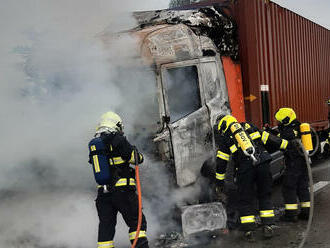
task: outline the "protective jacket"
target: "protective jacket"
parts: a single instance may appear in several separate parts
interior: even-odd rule
[[[101,133],[100,137],[106,149],[104,150],[95,150],[92,145],[89,148],[90,153],[89,156],[89,163],[96,165],[95,164],[93,156],[103,153],[105,153],[107,156],[110,168],[110,177],[108,181],[103,185],[107,185],[107,190],[113,189],[112,190],[116,187],[122,187],[135,188],[135,174],[134,169],[129,166],[131,164],[135,164],[135,152],[134,148],[127,140],[125,136],[118,132],[113,132],[111,133]],[[139,152],[138,156],[139,160],[138,162],[139,164],[143,162],[143,156]],[[99,163],[99,161],[96,162]]]
[[[296,119],[291,122],[291,123],[287,125],[279,124],[278,128],[279,132],[279,137],[280,137],[289,141],[289,144],[285,154],[286,156],[291,158],[292,159],[303,156],[303,153],[299,144],[297,141],[301,139],[300,128],[301,123]]]

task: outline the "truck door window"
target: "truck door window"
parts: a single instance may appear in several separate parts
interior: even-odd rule
[[[197,110],[201,107],[201,102],[199,86],[197,66],[187,66],[185,67],[171,68],[167,68],[164,73],[165,80],[166,84],[167,100],[170,114],[170,122],[172,123]]]

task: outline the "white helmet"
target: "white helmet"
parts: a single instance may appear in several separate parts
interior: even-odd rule
[[[111,111],[104,113],[101,117],[101,119],[99,123],[96,128],[96,134],[104,132],[122,132],[123,130],[123,125],[122,120],[119,115]]]

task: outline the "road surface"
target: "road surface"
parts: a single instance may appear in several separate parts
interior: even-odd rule
[[[302,240],[306,233],[307,221],[298,221],[298,223],[286,223],[282,222],[277,218],[275,229],[275,234],[273,238],[269,240],[265,240],[262,236],[261,228],[258,228],[256,234],[256,242],[252,243],[249,243],[242,238],[242,233],[235,230],[226,234],[224,233],[209,234],[186,241],[166,246],[164,245],[159,247],[168,247],[175,248],[184,247],[195,248],[199,247],[210,248],[228,247],[233,248],[253,248],[270,248],[274,247],[279,248],[292,248],[299,247]],[[330,235],[327,230],[330,230],[330,200],[330,187],[325,187],[315,195],[315,201],[314,208],[315,208],[313,221],[310,232],[307,235],[307,239],[304,247],[315,248],[330,247]],[[320,162],[312,166],[314,184],[320,181],[330,181],[330,159],[326,161]],[[283,206],[281,191],[280,182],[274,183],[273,196],[273,201],[275,206],[279,208]]]

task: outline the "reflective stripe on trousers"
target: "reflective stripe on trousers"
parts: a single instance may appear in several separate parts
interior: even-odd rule
[[[285,210],[297,210],[298,208],[298,204],[285,204]]]
[[[98,242],[97,245],[98,245],[97,248],[113,248],[114,246],[114,241],[105,241],[101,242]]]
[[[302,202],[300,203],[301,207],[302,208],[310,208],[310,202]]]
[[[253,215],[249,215],[251,216],[241,216],[240,219],[242,224],[249,223],[254,223],[255,221],[255,216]]]
[[[143,238],[147,237],[146,234],[146,232],[142,230],[140,230],[138,238]],[[134,232],[129,233],[129,238],[130,240],[134,240],[136,235],[136,231]]]
[[[270,218],[275,216],[274,214],[274,210],[261,210],[260,213],[260,217],[263,218]]]

